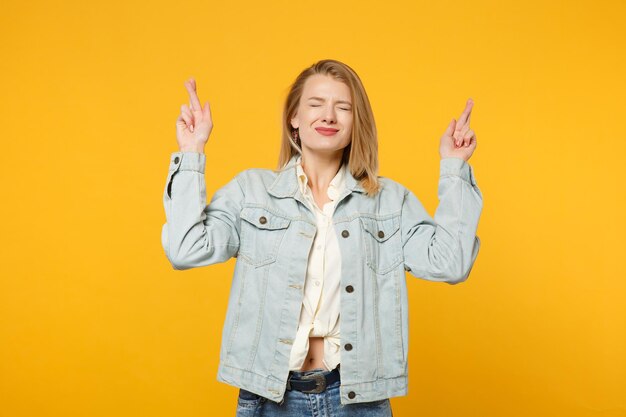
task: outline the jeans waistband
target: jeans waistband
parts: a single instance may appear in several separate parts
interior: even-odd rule
[[[294,389],[306,393],[318,393],[324,391],[328,385],[330,385],[340,380],[340,365],[337,365],[337,367],[330,371],[320,368],[304,371],[290,371],[287,383],[287,389],[290,390]]]

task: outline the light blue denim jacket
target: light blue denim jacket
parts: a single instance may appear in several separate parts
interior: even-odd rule
[[[277,402],[283,401],[289,370],[289,357],[299,321],[308,258],[316,230],[315,214],[310,211],[298,186],[293,156],[285,171],[277,173],[268,169],[246,169],[214,193],[210,203],[206,206],[205,154],[192,152],[173,152],[163,198],[167,222],[162,227],[162,246],[174,269],[181,270],[218,263],[237,256],[222,334],[217,380],[255,393]],[[348,169],[345,191],[338,197],[332,220],[336,231],[342,258],[340,324],[342,345],[341,356],[341,404],[367,402],[408,394],[408,303],[405,271],[418,278],[455,284],[466,280],[478,254],[480,241],[476,233],[483,202],[470,165],[460,157],[440,159],[439,203],[433,219],[411,191],[391,179],[379,177],[384,188],[374,197],[368,197]]]

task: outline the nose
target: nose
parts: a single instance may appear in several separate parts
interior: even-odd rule
[[[323,120],[324,121],[328,123],[336,123],[336,113],[333,105],[329,105],[331,106],[326,106],[325,109]]]

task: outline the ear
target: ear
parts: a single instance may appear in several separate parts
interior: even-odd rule
[[[290,122],[292,127],[295,129],[299,128],[299,123],[297,117],[297,113],[292,117]]]

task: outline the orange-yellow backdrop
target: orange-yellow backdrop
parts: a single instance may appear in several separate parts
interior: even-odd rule
[[[2,260],[0,302],[0,416],[180,416],[235,415],[237,389],[216,381],[220,338],[234,261],[189,271],[173,271],[161,247],[160,234],[165,218],[161,200],[171,153],[177,150],[174,125],[182,104],[188,102],[183,80],[195,76],[201,101],[210,101],[215,125],[207,150],[207,196],[246,167],[276,168],[282,99],[298,72],[320,58],[335,58],[350,64],[361,76],[373,106],[379,132],[381,174],[403,183],[417,194],[432,215],[437,205],[438,141],[451,118],[459,116],[468,97],[475,99],[472,120],[479,146],[470,160],[485,199],[478,231],[482,248],[469,280],[458,287],[407,277],[410,293],[409,395],[391,399],[395,416],[626,416],[625,145],[626,4],[622,1],[501,2],[497,1],[189,2],[102,1],[24,2],[4,1],[0,17],[2,165]]]

